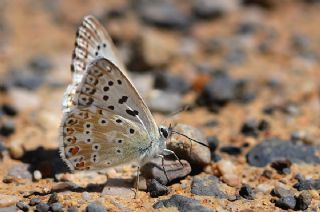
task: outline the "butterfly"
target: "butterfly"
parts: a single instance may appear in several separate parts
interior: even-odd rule
[[[60,154],[63,159],[71,170],[99,170],[134,162],[141,166],[156,156],[162,156],[166,154],[175,154],[170,150],[166,149],[166,141],[171,134],[172,128],[162,126],[158,127],[150,111],[132,83],[128,78],[124,66],[118,58],[115,48],[110,37],[102,25],[92,16],[86,16],[78,29],[71,67],[72,75],[72,83],[68,87],[64,95],[63,108],[63,116],[60,128]]]

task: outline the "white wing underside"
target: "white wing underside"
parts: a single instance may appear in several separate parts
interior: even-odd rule
[[[124,65],[119,58],[117,51],[109,35],[102,25],[101,25],[97,19],[92,16],[86,16],[83,20],[77,31],[76,36],[75,48],[73,52],[71,67],[72,77],[72,82],[67,88],[64,94],[63,102],[62,104],[63,112],[67,112],[75,106],[74,101],[75,95],[77,88],[83,77],[89,64],[95,60],[99,58],[105,58],[109,60],[118,67],[127,77],[127,72]]]

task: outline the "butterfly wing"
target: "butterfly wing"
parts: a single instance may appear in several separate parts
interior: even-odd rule
[[[140,125],[106,110],[100,109],[94,106],[88,106],[90,107],[77,108],[73,108],[70,112],[66,113],[61,126],[61,135],[60,154],[71,170],[99,170],[134,161],[138,161],[144,151],[150,147],[150,142],[146,131],[140,129]]]
[[[139,160],[144,154],[148,154],[152,149],[153,142],[157,142],[160,136],[157,126],[148,108],[131,83],[121,71],[110,61],[104,58],[99,58],[89,65],[83,77],[81,82],[77,88],[74,100],[75,107],[65,114],[61,129],[62,141],[60,150],[63,157],[71,168],[80,169],[108,167],[128,162],[135,159]],[[90,117],[89,124],[93,124],[93,129],[87,132],[84,126],[83,117],[75,118],[78,111],[88,113],[85,117]],[[102,146],[99,156],[93,156],[92,149],[94,144],[86,142],[86,138],[90,138]],[[125,154],[121,157],[116,154],[119,149],[114,144],[118,138],[123,139],[126,143],[126,149],[119,150]],[[98,126],[100,118],[104,118],[107,123],[105,126]],[[74,118],[78,124],[72,127],[69,126],[70,119]],[[94,163],[94,157],[98,158],[99,163]],[[118,118],[122,120],[123,124],[117,123]],[[116,135],[111,137],[110,133]],[[111,160],[111,165],[107,163]]]
[[[111,39],[109,35],[104,28],[97,19],[92,16],[86,16],[83,20],[82,24],[80,25],[76,34],[76,38],[75,47],[73,52],[71,68],[72,74],[72,84],[66,89],[63,105],[64,112],[70,110],[74,105],[74,98],[75,92],[79,83],[80,83],[88,65],[96,59],[99,58],[106,58],[111,61],[124,72],[126,73],[125,67],[117,55],[117,52]]]

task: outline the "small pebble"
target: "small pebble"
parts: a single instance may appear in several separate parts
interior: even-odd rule
[[[296,197],[296,210],[306,210],[309,206],[311,204],[312,198],[311,194],[307,191],[303,191],[298,195],[300,196]]]
[[[271,179],[272,177],[272,171],[270,170],[264,170],[262,174],[262,176],[267,177],[265,178]]]
[[[206,146],[208,146],[207,140],[205,139],[205,135],[200,130],[189,125],[183,124],[179,124],[174,127],[174,131],[176,131],[186,136],[175,134],[174,133],[167,143],[167,148],[175,152],[178,157],[187,161],[192,165],[193,169],[198,169],[205,166],[209,164],[211,160],[211,155],[210,149]],[[188,138],[190,138],[196,141],[193,141]],[[198,143],[204,144],[202,145]]]
[[[50,62],[50,57],[43,55],[37,55],[32,58],[29,63],[30,68],[33,69],[34,72],[41,75],[45,73],[53,67],[53,65],[51,61]]]
[[[239,193],[239,195],[246,199],[250,200],[254,200],[255,199],[254,197],[254,193],[252,189],[249,185],[244,185],[240,188]]]
[[[157,202],[153,205],[153,208],[157,209],[165,207],[167,208],[172,207],[176,207],[178,211],[192,211],[197,212],[195,211],[204,212],[212,212],[212,209],[208,208],[201,204],[198,200],[180,195],[175,194],[170,197],[170,198],[165,200],[161,200]]]
[[[93,203],[92,203],[88,205],[85,210],[87,212],[107,212],[107,209],[103,206],[99,204]]]
[[[227,153],[227,154],[236,156],[241,154],[242,153],[242,149],[240,147],[232,146],[225,146],[220,148],[220,152]]]
[[[276,160],[278,161],[274,161],[271,163],[271,167],[275,169],[279,174],[290,174],[290,168],[292,164],[291,161],[287,160]]]
[[[33,173],[33,177],[35,181],[40,181],[38,180],[42,179],[42,175],[40,171],[39,170],[35,170]]]
[[[211,161],[216,162],[220,161],[221,160],[221,156],[216,153],[212,153],[211,156]]]
[[[294,189],[295,188],[299,191],[306,190],[310,190],[314,189],[316,190],[320,189],[320,179],[308,179],[304,180],[299,180],[299,182],[298,183],[294,185]]]
[[[61,203],[56,202],[50,205],[50,210],[53,212],[61,212],[63,208]]]
[[[191,86],[185,79],[178,75],[173,75],[163,71],[156,73],[155,79],[154,86],[156,89],[160,89],[169,92],[174,92],[184,94],[189,90]]]
[[[211,136],[207,137],[207,140],[209,147],[212,153],[213,152],[217,149],[217,148],[219,144],[219,141],[217,137],[215,136]]]
[[[89,194],[91,193],[89,193],[85,191],[85,192],[82,193],[82,199],[88,201],[92,199],[91,195]]]
[[[221,182],[217,177],[213,176],[194,176],[191,185],[191,193],[196,195],[209,196],[213,196],[220,199],[225,199],[229,196],[222,191],[220,189],[222,183]]]
[[[249,120],[245,122],[244,122],[241,128],[241,133],[247,136],[251,136],[256,137],[259,133],[258,126],[258,122],[255,120]]]
[[[78,208],[74,206],[70,206],[67,208],[67,212],[78,212]]]
[[[14,106],[7,104],[3,104],[2,106],[2,110],[6,115],[11,116],[16,116],[18,112],[16,108]]]
[[[169,190],[168,189],[167,187],[161,184],[156,180],[154,179],[152,179],[147,181],[147,190],[150,194],[150,196],[154,198],[157,197],[167,194]]]
[[[294,193],[291,191],[281,186],[277,186],[272,190],[272,194],[280,198],[282,197],[293,196],[294,196]]]
[[[34,206],[40,203],[42,201],[38,198],[32,198],[29,203],[30,206]]]
[[[320,157],[316,155],[316,150],[314,146],[305,144],[295,143],[291,141],[286,141],[280,140],[276,138],[267,139],[253,147],[247,154],[247,160],[249,164],[255,166],[260,167],[264,167],[269,163],[273,161],[279,161],[279,160],[283,161],[288,160],[292,162],[299,163],[303,162],[306,163],[313,163],[315,164],[320,163]],[[288,170],[284,170],[286,174]],[[285,165],[288,166],[289,164]]]
[[[285,210],[290,209],[294,209],[296,205],[296,199],[292,196],[285,196],[287,197],[282,197],[278,200],[276,201],[275,205],[280,208]]]
[[[24,203],[20,201],[16,204],[17,208],[18,208],[23,211],[28,211],[29,210],[29,206]]]
[[[50,207],[49,206],[48,204],[44,203],[40,202],[42,203],[37,204],[36,207],[36,211],[39,212],[48,212]]]
[[[164,167],[163,167],[161,158],[156,158],[145,164],[141,169],[141,174],[147,179],[155,179],[163,185],[167,185],[168,183],[186,176],[191,172],[191,168],[190,164],[186,161],[185,160],[181,160],[182,166],[179,161],[173,160],[175,161],[169,160],[164,160]]]
[[[21,143],[20,142],[12,141],[9,146],[8,148],[10,156],[12,157],[10,158],[17,159],[21,159],[23,156],[25,152],[23,148]]]
[[[50,205],[54,203],[59,202],[58,196],[57,193],[56,194],[55,192],[51,194],[48,200],[48,204]]]
[[[3,123],[0,127],[0,135],[5,136],[3,137],[7,137],[9,136],[15,132],[15,125],[13,121],[7,121]]]
[[[29,169],[30,165],[28,164],[18,164],[20,165],[15,165],[9,168],[8,173],[8,174],[6,175],[11,176],[21,179],[32,179],[32,175],[29,171]]]

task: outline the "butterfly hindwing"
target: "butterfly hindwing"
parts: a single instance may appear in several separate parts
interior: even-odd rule
[[[109,111],[98,108],[94,106],[88,106],[90,107],[76,108],[72,109],[70,112],[66,113],[61,126],[61,137],[60,152],[62,157],[67,163],[71,170],[93,170],[102,169],[118,165],[132,161],[138,160],[141,155],[141,149],[148,148],[150,142],[146,131],[140,130],[141,126],[131,121]]]

